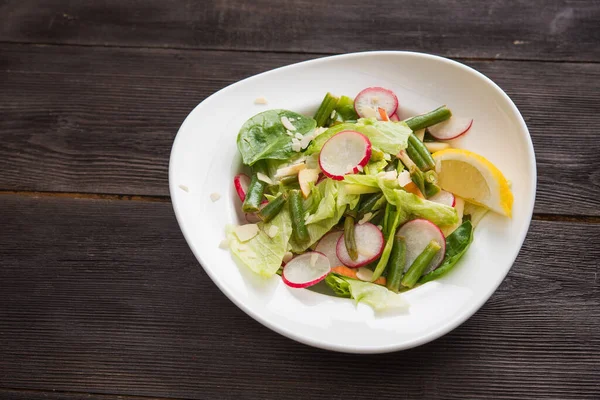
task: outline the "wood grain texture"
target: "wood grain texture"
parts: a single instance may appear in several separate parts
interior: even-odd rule
[[[179,126],[189,111],[199,102],[217,90],[238,80],[265,70],[315,57],[315,55],[145,49],[85,48],[80,47],[3,45],[0,50],[0,119],[0,189],[124,194],[168,196],[168,159],[172,143]],[[497,61],[493,62],[469,61],[468,64],[492,78],[511,96],[523,114],[532,135],[538,163],[538,194],[535,212],[540,213],[600,216],[600,142],[595,128],[600,125],[600,64]]]
[[[0,399],[7,400],[171,400],[167,398],[151,396],[131,396],[104,394],[70,392],[60,391],[50,391],[30,390],[16,389],[0,388]]]
[[[362,356],[332,353],[307,347],[275,334],[248,317],[223,296],[198,265],[177,227],[170,204],[82,199],[35,198],[9,195],[0,196],[0,210],[2,254],[0,269],[0,387],[183,398],[332,399],[365,398],[389,399],[406,398],[441,399],[505,399],[524,398],[547,399],[598,399],[600,372],[600,287],[598,279],[600,248],[596,245],[600,224],[587,224],[534,221],[524,247],[508,277],[484,307],[461,327],[433,343],[401,353]]]
[[[377,0],[366,3],[362,0],[324,3],[316,0],[296,0],[281,2],[262,0],[249,1],[237,0],[198,1],[188,0],[159,0],[143,1],[97,0],[92,3],[55,0],[40,3],[33,0],[9,0],[0,5],[0,14],[5,17],[0,28],[0,41],[13,42],[119,46],[170,47],[182,48],[327,53],[337,53],[377,49],[414,50],[454,57],[483,58],[600,61],[599,32],[600,6],[592,0],[556,0],[548,2],[522,1],[456,1],[428,0],[420,2]]]

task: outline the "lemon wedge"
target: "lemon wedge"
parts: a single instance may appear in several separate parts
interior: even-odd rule
[[[459,196],[470,202],[487,207],[491,210],[506,216],[511,217],[513,198],[509,183],[500,170],[484,157],[470,151],[461,149],[447,149],[436,152],[432,155],[435,162],[435,169],[438,175],[439,185],[443,189]]]

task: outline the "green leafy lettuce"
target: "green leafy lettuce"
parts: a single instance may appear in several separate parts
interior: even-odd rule
[[[466,252],[472,242],[474,228],[470,221],[467,220],[460,225],[455,231],[446,238],[446,253],[441,265],[436,269],[421,277],[418,283],[422,284],[438,278],[448,273],[462,257]]]
[[[238,262],[246,266],[256,273],[267,277],[271,276],[277,272],[281,265],[284,255],[287,251],[288,245],[292,232],[291,219],[287,210],[284,209],[272,220],[268,223],[259,223],[259,233],[251,239],[243,243],[238,238],[234,232],[234,227],[228,226],[226,231],[230,249]],[[269,232],[270,226],[276,226],[278,229],[277,234],[272,238],[264,232]]]
[[[390,154],[395,155],[407,147],[408,138],[412,132],[405,123],[378,121],[374,118],[366,119],[362,118],[355,123],[344,123],[333,126],[323,133],[315,138],[307,150],[306,154],[311,154],[319,152],[326,141],[333,136],[338,133],[345,130],[353,130],[361,133],[367,136],[374,148]]]
[[[299,133],[304,135],[313,131],[317,125],[315,120],[287,110],[278,109],[266,111],[258,114],[246,121],[238,133],[237,142],[238,148],[244,164],[248,165],[252,165],[257,161],[263,159],[268,159],[287,160],[295,153],[292,149],[292,138],[286,133],[286,129],[281,121],[282,117],[287,117],[296,129],[295,133]]]
[[[339,296],[343,297],[352,298],[357,302],[362,302],[372,307],[375,311],[398,310],[408,309],[409,305],[402,295],[390,291],[383,286],[349,278],[332,273],[326,277],[325,281],[330,288]]]

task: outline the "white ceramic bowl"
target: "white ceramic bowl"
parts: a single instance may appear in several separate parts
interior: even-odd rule
[[[209,276],[230,300],[260,323],[290,338],[315,347],[351,353],[379,353],[406,349],[429,342],[454,329],[477,311],[495,291],[510,269],[524,241],[531,219],[535,197],[536,171],[533,147],[525,122],[509,97],[487,77],[465,65],[441,57],[411,52],[366,52],[322,58],[288,66],[260,74],[226,87],[203,101],[190,113],[179,130],[172,149],[169,174],[170,193],[178,222],[191,249]],[[446,103],[456,115],[474,117],[474,126],[457,146],[480,153],[497,165],[511,182],[515,200],[512,220],[489,213],[478,226],[472,246],[453,271],[441,279],[428,283],[404,294],[411,305],[410,312],[394,315],[377,315],[368,306],[302,289],[289,289],[278,276],[265,279],[234,263],[228,251],[219,248],[225,225],[241,221],[232,180],[242,164],[236,146],[236,135],[244,122],[256,113],[273,108],[284,108],[312,116],[327,91],[342,95],[354,96],[362,89],[370,86],[381,86],[392,89],[400,100],[401,118],[434,109]],[[254,99],[264,95],[269,105],[254,105]],[[219,193],[222,197],[214,203],[210,197],[210,193]]]

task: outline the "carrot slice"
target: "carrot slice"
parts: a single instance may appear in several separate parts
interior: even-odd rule
[[[380,107],[378,107],[378,111],[383,122],[384,121],[390,121],[390,120],[387,114],[386,110]]]
[[[342,265],[343,266],[337,266],[332,268],[331,271],[340,275],[346,276],[346,277],[359,280],[357,276],[357,269],[352,269]],[[384,277],[379,277],[381,278],[376,279],[373,283],[386,286],[386,278]]]
[[[423,199],[425,199],[425,197],[422,193],[418,187],[414,182],[411,182],[406,185],[403,188],[407,191],[414,194],[419,197]]]

